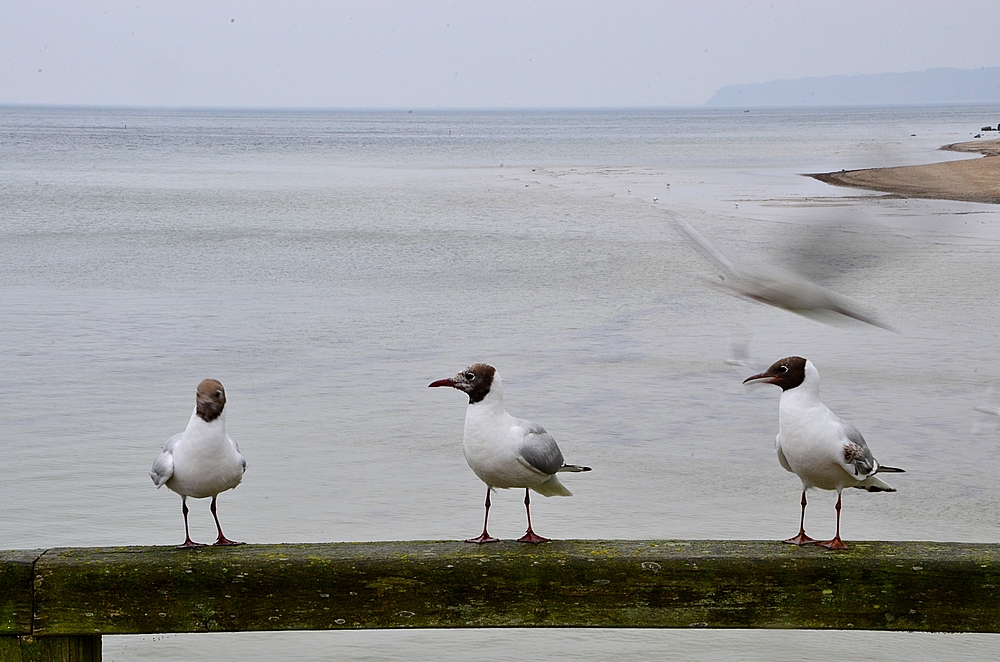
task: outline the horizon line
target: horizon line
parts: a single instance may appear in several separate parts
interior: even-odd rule
[[[114,104],[65,103],[14,103],[0,102],[0,109],[102,110],[179,111],[198,111],[307,112],[386,112],[401,113],[450,112],[596,112],[687,110],[764,110],[824,108],[867,108],[965,106],[1000,106],[1000,101],[941,101],[936,102],[819,104],[785,104],[767,105],[749,104],[743,105],[702,103],[683,105],[663,105],[551,106],[330,106],[202,105]]]

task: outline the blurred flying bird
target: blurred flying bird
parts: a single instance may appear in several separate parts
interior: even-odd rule
[[[996,384],[991,384],[984,394],[984,398],[985,404],[975,406],[973,410],[986,416],[977,416],[973,418],[971,434],[982,434],[994,432],[1000,427],[1000,407],[996,403]]]
[[[696,251],[716,266],[722,272],[715,278],[705,280],[710,285],[728,293],[779,308],[826,323],[833,323],[844,318],[851,318],[886,330],[895,331],[890,326],[864,311],[853,302],[831,290],[794,273],[769,266],[763,267],[741,267],[735,264],[690,225],[683,221],[676,221],[676,227]]]
[[[730,340],[730,345],[729,356],[725,361],[726,364],[741,369],[748,369],[754,371],[760,371],[759,362],[751,356],[749,346],[751,335],[744,332],[736,332]]]

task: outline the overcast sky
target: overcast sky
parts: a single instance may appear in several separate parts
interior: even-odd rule
[[[704,103],[722,85],[826,75],[918,71],[933,67],[977,68],[1000,65],[1000,2],[994,0],[905,1],[630,2],[626,0],[413,2],[372,0],[336,2],[88,1],[0,0],[0,103],[226,107],[395,108],[684,106]]]

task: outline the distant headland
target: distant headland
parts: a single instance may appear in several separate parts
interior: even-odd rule
[[[826,76],[740,85],[728,85],[720,89],[704,105],[716,107],[760,107],[924,104],[1000,102],[1000,66],[977,69],[934,68],[919,72]]]

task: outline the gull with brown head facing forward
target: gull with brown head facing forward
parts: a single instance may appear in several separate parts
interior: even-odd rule
[[[206,379],[200,383],[197,390],[196,407],[184,431],[170,438],[163,447],[153,464],[149,474],[157,488],[164,485],[181,496],[186,538],[181,548],[202,546],[192,541],[189,535],[187,498],[212,498],[210,509],[217,525],[218,538],[214,545],[233,545],[244,544],[229,540],[224,535],[217,515],[216,502],[219,493],[236,487],[241,481],[246,468],[246,462],[234,440],[226,433],[224,408],[226,403],[225,391],[221,383],[213,379]]]

